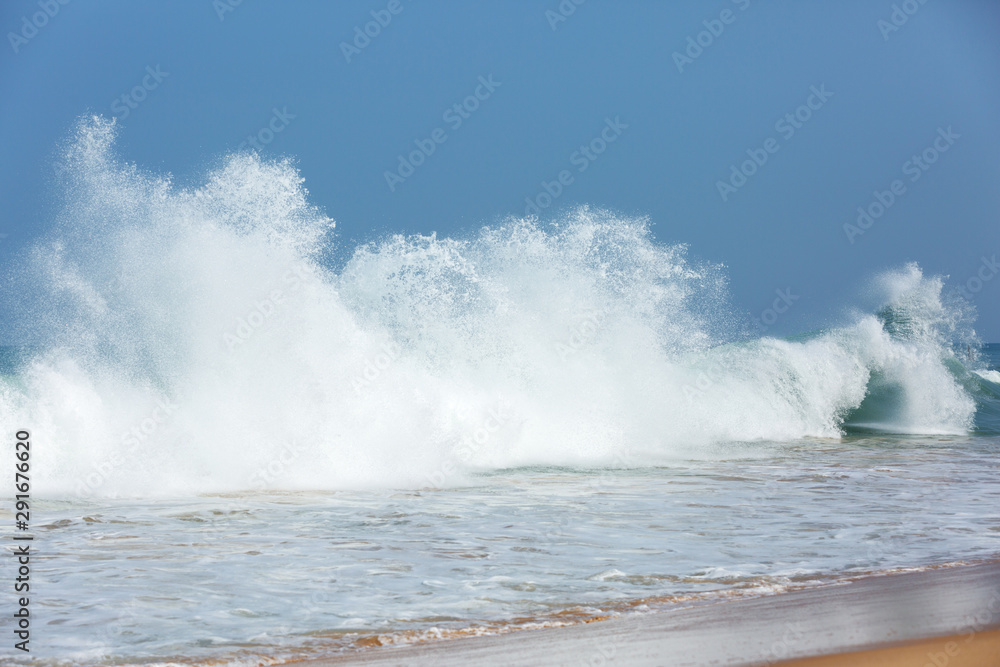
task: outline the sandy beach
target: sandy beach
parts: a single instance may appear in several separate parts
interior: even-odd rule
[[[972,667],[993,666],[1000,663],[1000,631],[992,630],[979,633],[973,637],[968,634],[936,638],[871,650],[845,653],[782,662],[783,667],[835,667],[846,665],[853,667],[905,667],[921,665],[947,665],[951,667]]]
[[[518,632],[507,635],[457,639],[409,646],[378,648],[330,659],[297,663],[314,667],[349,664],[378,666],[401,665],[606,665],[761,665],[780,664],[797,667],[929,665],[939,667],[1000,665],[1000,561],[867,577],[779,595],[690,607],[678,610],[560,628]]]

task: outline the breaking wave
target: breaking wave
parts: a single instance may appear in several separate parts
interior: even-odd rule
[[[997,381],[979,360],[968,306],[943,296],[943,281],[909,265],[873,280],[881,306],[875,313],[856,313],[851,324],[786,340],[748,336],[747,321],[730,306],[725,267],[689,258],[685,246],[656,243],[645,221],[580,207],[555,224],[511,218],[465,239],[397,235],[356,248],[346,262],[333,263],[333,222],[313,205],[293,164],[247,153],[230,156],[197,187],[183,187],[119,161],[114,152],[114,124],[96,117],[81,122],[62,159],[62,213],[50,233],[9,271],[4,305],[17,325],[7,336],[26,345],[0,382],[0,431],[31,430],[36,491],[54,496],[164,495],[271,488],[425,487],[460,483],[469,472],[530,465],[568,466],[651,465],[669,458],[708,455],[727,443],[840,437],[849,431],[957,435],[982,427],[976,411],[997,411]]]

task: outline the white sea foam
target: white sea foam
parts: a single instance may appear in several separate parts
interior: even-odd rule
[[[1000,372],[993,370],[977,370],[975,373],[984,379],[996,384],[1000,384]]]
[[[530,465],[642,465],[680,456],[709,456],[720,443],[840,436],[846,426],[906,433],[962,433],[971,428],[977,404],[956,377],[952,344],[966,335],[967,315],[941,299],[942,283],[911,265],[875,281],[885,307],[877,314],[858,314],[853,324],[798,340],[741,339],[742,318],[732,315],[723,267],[689,259],[685,246],[657,244],[644,221],[581,207],[553,226],[514,218],[464,239],[394,236],[356,249],[344,266],[331,268],[332,221],[309,203],[301,178],[289,162],[268,162],[250,153],[232,156],[195,188],[184,188],[116,160],[113,124],[93,118],[81,124],[64,157],[65,207],[57,225],[12,274],[21,338],[42,349],[14,380],[0,386],[0,426],[5,433],[28,427],[34,436],[35,489],[49,495],[145,495],[270,488],[416,487],[460,483],[465,472]]]

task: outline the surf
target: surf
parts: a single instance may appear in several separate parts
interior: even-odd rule
[[[61,157],[61,211],[50,232],[7,272],[3,305],[13,323],[5,338],[23,344],[0,378],[0,426],[6,433],[30,426],[38,446],[35,488],[44,495],[82,498],[189,494],[266,489],[420,488],[464,483],[477,472],[532,466],[652,466],[676,458],[723,457],[732,443],[783,442],[865,433],[926,434],[997,433],[997,378],[980,354],[970,305],[947,296],[944,279],[910,264],[872,279],[879,307],[854,313],[845,325],[788,339],[754,336],[752,322],[731,305],[725,266],[692,258],[686,246],[655,241],[647,220],[581,206],[547,225],[532,217],[503,219],[463,238],[393,235],[350,249],[339,247],[333,220],[310,203],[303,179],[290,160],[266,160],[254,153],[230,154],[191,186],[123,162],[115,153],[115,123],[96,117],[81,121]]]

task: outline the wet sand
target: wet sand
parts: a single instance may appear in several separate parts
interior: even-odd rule
[[[788,661],[779,663],[779,667],[839,667],[843,666],[860,667],[921,667],[928,665],[935,667],[994,667],[1000,664],[1000,630],[991,630],[973,635],[969,633],[920,641],[899,646]]]
[[[343,665],[399,666],[404,665],[476,666],[527,665],[678,665],[759,665],[782,664],[786,667],[883,666],[942,667],[1000,665],[1000,562],[867,577],[778,595],[724,602],[566,627],[516,632],[506,635],[465,638],[407,646],[374,648],[330,659],[296,663],[304,667]]]

